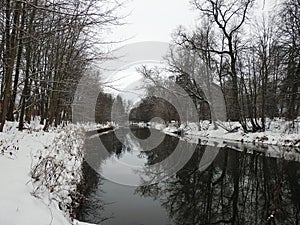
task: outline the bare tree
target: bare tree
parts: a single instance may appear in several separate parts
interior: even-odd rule
[[[300,13],[299,9],[300,5],[300,1],[298,0],[294,1],[290,0],[286,0],[281,4],[280,21],[279,25],[281,40],[281,45],[285,53],[285,77],[283,81],[282,90],[283,100],[285,103],[286,113],[286,117],[290,120],[295,119],[299,113],[300,103],[300,96],[299,92],[300,84],[300,23]]]
[[[263,16],[262,20],[253,25],[251,41],[249,40],[248,48],[243,50],[238,59],[238,71],[240,75],[241,83],[242,106],[246,116],[251,123],[251,130],[255,132],[259,130],[264,131],[266,127],[266,117],[272,118],[279,115],[278,108],[278,76],[281,62],[280,51],[276,29],[271,23],[273,17],[266,18],[268,17]]]
[[[105,56],[96,46],[103,45],[103,35],[94,33],[112,26],[121,24],[116,11],[122,4],[116,1],[112,3],[106,0],[51,1],[37,0],[30,1],[16,0],[1,1],[0,22],[0,29],[2,33],[0,40],[0,72],[2,76],[1,89],[1,120],[0,131],[2,131],[6,120],[19,119],[19,129],[23,130],[25,122],[30,123],[32,116],[41,116],[41,123],[45,125],[44,131],[52,124],[57,125],[65,119],[70,119],[70,107],[77,84],[92,60],[101,60]]]
[[[209,48],[203,48],[199,39],[194,39],[185,33],[181,34],[183,42],[181,43],[199,51],[207,52],[211,54],[216,54],[227,57],[229,65],[228,72],[230,76],[231,83],[232,101],[235,103],[230,106],[232,108],[232,115],[230,115],[231,119],[239,121],[245,130],[247,130],[246,122],[242,114],[239,94],[237,64],[237,57],[239,52],[243,46],[240,39],[242,28],[246,21],[248,13],[254,2],[254,0],[245,0],[241,1],[233,0],[229,1],[219,0],[207,0],[203,1],[199,0],[194,0],[193,3],[200,13],[211,21],[211,26],[214,26],[221,36],[220,43],[214,46],[209,46]]]
[[[2,133],[8,110],[9,103],[12,93],[12,87],[13,73],[15,61],[17,55],[18,43],[18,39],[19,33],[18,28],[20,25],[20,18],[22,10],[22,5],[21,1],[16,1],[11,3],[10,0],[6,0],[6,25],[5,29],[6,37],[5,36],[6,47],[4,55],[4,67],[5,69],[3,83],[4,81],[3,90],[3,102],[1,119],[0,130]],[[11,17],[13,17],[12,21],[12,25],[10,28]]]

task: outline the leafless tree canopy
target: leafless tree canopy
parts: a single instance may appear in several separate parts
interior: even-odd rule
[[[108,43],[103,35],[109,27],[121,24],[121,19],[116,12],[122,4],[116,1],[102,0],[77,0],[73,1],[55,0],[3,0],[0,4],[1,8],[0,15],[0,64],[1,86],[1,120],[0,131],[2,131],[6,120],[19,120],[19,129],[23,130],[25,122],[29,123],[32,116],[41,116],[41,123],[45,125],[45,131],[51,123],[57,124],[70,119],[70,105],[78,82],[89,66],[92,60],[105,58],[104,54],[100,51],[99,46]]]
[[[272,9],[270,13],[265,13],[258,18],[255,12],[258,6],[254,0],[193,0],[192,3],[195,9],[199,14],[199,21],[197,27],[193,30],[189,30],[180,26],[173,36],[173,44],[167,59],[169,63],[167,69],[172,75],[176,83],[182,86],[190,95],[201,112],[210,110],[213,106],[209,100],[209,92],[204,93],[204,88],[208,84],[215,83],[220,86],[226,101],[226,109],[228,120],[239,121],[246,132],[257,131],[264,131],[267,125],[266,118],[283,117],[291,121],[291,128],[293,128],[293,121],[299,116],[300,100],[299,90],[300,80],[299,36],[300,32],[300,1],[285,0]],[[205,118],[215,120],[214,116],[211,111]],[[208,83],[201,87],[201,81]]]

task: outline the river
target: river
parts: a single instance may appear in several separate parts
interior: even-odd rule
[[[128,129],[122,128],[116,132],[110,132],[103,135],[89,138],[86,143],[87,149],[84,167],[84,175],[86,188],[85,195],[87,200],[82,203],[77,214],[77,218],[82,221],[104,225],[169,225],[224,224],[285,224],[300,224],[300,163],[295,161],[269,157],[261,151],[253,151],[249,152],[245,149],[238,151],[229,147],[205,146],[200,139],[198,144],[186,142],[176,137],[166,135],[161,143],[151,150],[146,150],[144,144],[139,144],[133,136],[144,140],[153,134],[163,136],[160,132],[146,128],[138,128]],[[162,176],[156,180],[146,181],[146,177],[153,175],[146,168],[152,165],[156,165],[166,160],[175,150],[179,144],[182,150],[179,159],[183,161],[184,165],[175,170],[168,170],[167,176]]]

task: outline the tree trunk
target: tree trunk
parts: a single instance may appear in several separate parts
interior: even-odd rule
[[[21,21],[20,33],[19,38],[18,50],[17,57],[15,73],[12,96],[11,97],[7,115],[7,120],[10,121],[14,121],[14,112],[15,104],[17,93],[18,84],[19,80],[20,68],[22,55],[23,47],[24,26],[25,24],[25,6],[23,6]]]
[[[12,91],[12,78],[15,61],[16,56],[17,52],[18,44],[17,38],[18,40],[18,34],[17,29],[19,26],[19,22],[21,11],[21,2],[17,0],[15,7],[13,22],[13,26],[10,39],[12,40],[8,46],[5,62],[6,60],[6,68],[4,90],[4,97],[2,111],[1,123],[0,128],[0,132],[2,132],[4,127],[8,110],[9,102],[11,97]]]
[[[24,118],[26,107],[27,101],[30,94],[29,85],[29,76],[30,60],[31,57],[29,56],[31,55],[30,50],[29,42],[28,45],[26,47],[26,62],[25,77],[24,88],[23,88],[21,100],[23,100],[20,102],[21,108],[20,116],[19,120],[19,124],[18,128],[20,131],[23,130],[24,126]]]

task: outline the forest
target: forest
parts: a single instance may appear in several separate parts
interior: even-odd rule
[[[0,29],[1,33],[0,42],[1,106],[1,120],[0,131],[2,131],[6,120],[11,121],[18,121],[20,131],[24,128],[24,123],[30,123],[33,116],[40,116],[45,131],[52,124],[57,125],[65,121],[71,120],[71,105],[77,84],[83,75],[92,69],[92,63],[105,57],[105,52],[102,48],[105,43],[102,33],[111,26],[116,26],[121,23],[115,12],[122,4],[116,2],[114,3],[104,0],[77,0],[73,1],[49,0],[5,0],[0,2]]]
[[[206,0],[208,1],[195,0],[191,2],[202,18],[195,30],[189,30],[181,26],[173,33],[173,41],[169,52],[166,58],[168,65],[164,68],[148,68],[144,66],[138,70],[156,86],[170,88],[174,82],[183,88],[193,100],[199,112],[199,118],[217,120],[209,109],[215,107],[211,96],[215,91],[214,85],[218,85],[222,91],[225,99],[227,117],[228,121],[239,121],[244,131],[249,132],[264,131],[266,127],[266,118],[272,118],[279,117],[291,122],[291,129],[299,114],[299,94],[300,70],[299,51],[300,17],[299,13],[300,1],[283,1],[274,8],[271,12],[260,15],[255,14],[256,6],[254,0],[230,1]],[[166,72],[172,74],[166,79],[159,79],[159,74]]]
[[[281,0],[270,12],[259,15],[254,14],[257,8],[255,0],[194,0],[190,3],[200,16],[195,29],[190,29],[180,26],[173,33],[169,52],[166,57],[167,65],[163,69],[143,67],[138,70],[155,85],[162,85],[166,87],[174,82],[185,90],[193,100],[199,112],[199,118],[215,120],[214,115],[206,112],[213,106],[210,97],[202,90],[205,85],[217,84],[225,96],[227,119],[231,121],[239,121],[244,130],[248,132],[262,131],[266,130],[266,118],[280,117],[291,122],[291,127],[299,115],[300,99],[300,0]],[[65,121],[72,121],[71,105],[74,99],[74,92],[79,81],[83,75],[98,76],[101,71],[95,65],[108,57],[102,47],[111,43],[105,40],[105,30],[112,26],[122,25],[122,17],[116,13],[123,3],[100,0],[1,0],[0,23],[1,34],[0,38],[1,120],[0,131],[2,131],[6,120],[19,122],[19,131],[25,128],[24,124],[29,123],[34,116],[40,116],[45,131],[51,125],[58,125]],[[101,100],[97,105],[97,123],[109,120],[109,109],[101,107]],[[108,108],[115,97],[100,92],[98,100],[103,99]],[[146,103],[139,108],[135,108],[132,113],[147,111]],[[169,79],[160,79],[159,75],[163,70],[170,74]],[[167,105],[170,114],[177,114]],[[120,113],[126,113],[123,104]],[[170,120],[171,116],[165,115],[165,120]],[[164,103],[154,99],[158,105]]]

